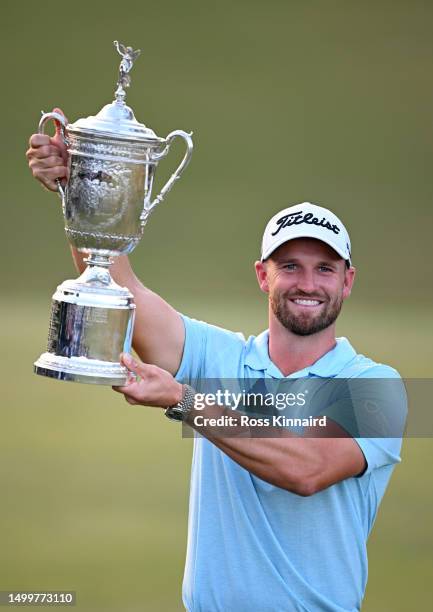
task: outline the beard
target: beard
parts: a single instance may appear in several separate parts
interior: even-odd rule
[[[327,328],[335,322],[342,308],[343,298],[339,295],[332,299],[328,296],[321,296],[321,297],[305,295],[302,296],[299,292],[295,294],[280,292],[275,292],[269,296],[270,303],[273,313],[284,327],[296,335],[303,336],[311,335],[319,332]],[[290,308],[290,300],[295,298],[316,299],[322,301],[319,313],[314,315],[306,312],[296,314]]]

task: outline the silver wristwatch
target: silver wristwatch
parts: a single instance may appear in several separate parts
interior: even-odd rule
[[[190,386],[184,383],[183,388],[183,396],[180,402],[165,409],[165,416],[171,420],[178,421],[185,421],[194,404],[195,397],[196,391]]]

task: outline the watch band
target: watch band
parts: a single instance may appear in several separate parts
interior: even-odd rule
[[[165,416],[171,420],[178,421],[180,422],[185,421],[188,415],[194,404],[195,397],[196,391],[190,386],[184,383],[183,388],[183,396],[181,401],[174,405],[166,408],[165,412]]]

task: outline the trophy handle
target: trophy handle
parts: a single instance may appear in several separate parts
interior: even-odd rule
[[[60,129],[63,140],[66,146],[69,144],[66,133],[66,129],[67,123],[65,117],[59,113],[55,112],[46,113],[42,112],[42,116],[39,122],[38,129],[38,134],[45,134],[45,126],[48,121],[53,120],[60,122]],[[61,183],[60,179],[56,179],[57,186],[59,194],[63,201],[65,193]]]
[[[153,156],[151,161],[158,161],[166,156],[174,139],[178,136],[184,139],[187,147],[185,154],[180,164],[176,170],[171,176],[154,200],[147,206],[145,205],[141,218],[142,226],[145,225],[150,214],[158,204],[162,202],[167,194],[171,189],[176,180],[178,180],[190,161],[193,149],[193,142],[191,137],[192,133],[188,133],[181,130],[175,130],[168,134],[166,141],[166,145],[163,151]]]

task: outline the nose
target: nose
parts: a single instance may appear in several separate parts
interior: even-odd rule
[[[314,294],[317,288],[315,283],[314,270],[309,270],[304,269],[300,271],[297,277],[297,289],[301,292],[307,294]]]

